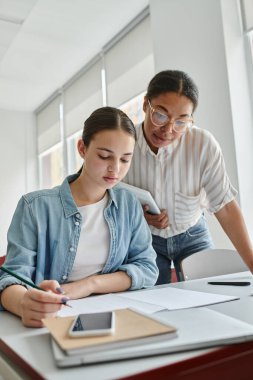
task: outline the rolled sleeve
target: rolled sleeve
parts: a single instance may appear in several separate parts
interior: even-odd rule
[[[23,277],[30,281],[33,277],[35,271],[36,253],[36,228],[29,206],[23,197],[22,197],[18,204],[12,219],[12,221],[8,231],[8,242],[7,253],[5,261],[5,266],[12,271],[19,274]],[[21,282],[14,277],[3,272],[0,272],[0,292],[7,287],[16,284],[21,284]]]
[[[218,211],[228,203],[232,201],[237,196],[237,191],[232,185],[226,171],[225,163],[223,155],[220,147],[218,143],[212,135],[209,141],[209,148],[208,148],[206,164],[203,172],[202,179],[202,185],[205,190],[206,194],[206,208],[209,213],[214,213]]]

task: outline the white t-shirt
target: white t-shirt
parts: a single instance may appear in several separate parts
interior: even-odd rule
[[[81,231],[75,259],[72,270],[67,281],[76,281],[84,278],[96,273],[101,272],[107,260],[109,254],[110,236],[109,228],[104,217],[104,210],[108,202],[108,195],[106,193],[103,199],[96,203],[80,207],[78,209],[82,217]]]

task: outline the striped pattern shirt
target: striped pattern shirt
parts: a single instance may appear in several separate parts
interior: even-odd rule
[[[211,213],[215,213],[228,203],[234,199],[237,193],[231,184],[226,172],[224,160],[219,144],[215,139],[210,132],[194,126],[177,140],[165,147],[159,149],[157,154],[153,153],[149,147],[143,134],[142,125],[136,126],[137,132],[137,141],[130,169],[123,181],[127,183],[147,190],[151,193],[160,209],[166,209],[168,213],[170,226],[164,229],[160,229],[150,226],[152,234],[165,238],[177,235],[185,231],[189,228],[196,224],[205,208]]]

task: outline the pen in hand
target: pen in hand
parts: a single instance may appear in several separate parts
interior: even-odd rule
[[[208,284],[215,285],[220,285],[237,286],[247,286],[251,284],[251,282],[235,281],[212,281],[208,282]]]
[[[45,290],[31,282],[17,274],[8,269],[3,266],[1,266],[0,269],[1,270],[7,273],[16,278],[22,282],[32,287],[33,288],[43,291],[45,291]],[[65,301],[63,297],[62,302],[63,306],[64,305],[72,308],[72,306],[68,304],[67,305],[67,300]]]

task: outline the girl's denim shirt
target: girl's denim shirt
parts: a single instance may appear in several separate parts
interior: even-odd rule
[[[66,178],[62,184],[52,189],[36,191],[23,196],[19,201],[8,232],[8,247],[5,263],[6,267],[38,285],[45,279],[56,279],[60,284],[68,282],[68,277],[72,269],[75,258],[80,235],[81,216],[71,194],[69,183],[75,180],[79,175],[73,175]],[[142,206],[132,193],[117,186],[109,191],[109,202],[104,211],[104,215],[109,228],[111,239],[108,259],[102,271],[103,274],[119,271],[125,271],[132,279],[131,290],[149,287],[154,285],[158,275],[158,271],[155,260],[156,255],[152,245],[152,240],[150,230],[143,215]],[[20,284],[20,280],[0,271],[0,291],[11,284]]]

